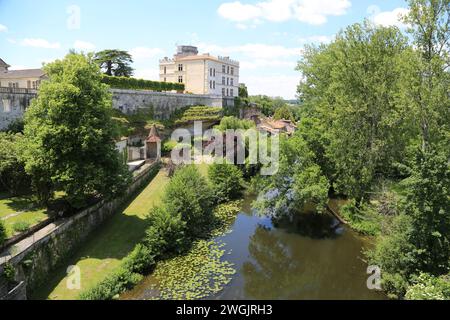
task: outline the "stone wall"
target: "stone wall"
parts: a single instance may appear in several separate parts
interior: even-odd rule
[[[153,164],[144,166],[141,170],[134,178],[133,182],[122,197],[109,201],[103,201],[83,211],[72,217],[58,222],[53,230],[44,236],[33,242],[24,250],[13,255],[8,261],[16,270],[16,282],[25,281],[27,287],[22,289],[30,293],[44,283],[51,276],[51,272],[67,259],[87,238],[96,228],[103,224],[106,219],[119,212],[120,208],[141,188],[148,182],[150,177],[160,168],[158,162]],[[0,280],[2,277],[2,268],[0,265]]]
[[[133,113],[140,109],[152,108],[157,119],[168,119],[177,110],[187,106],[202,105],[216,107],[220,107],[234,105],[234,98],[223,98],[219,96],[184,94],[161,92],[130,90],[111,89],[113,97],[113,107],[125,113]],[[0,130],[4,129],[15,119],[22,118],[31,101],[37,94],[36,90],[24,89],[0,88]]]
[[[38,91],[29,89],[20,89],[6,88],[0,87],[0,130],[6,128],[12,122],[17,119],[22,118],[24,113],[26,109],[30,104],[32,99],[36,97]]]
[[[157,119],[168,119],[177,110],[189,106],[202,105],[216,107],[222,107],[225,100],[220,96],[185,94],[145,91],[127,90],[111,89],[113,96],[113,107],[120,110],[125,113],[133,113],[143,108],[153,108],[154,114]]]

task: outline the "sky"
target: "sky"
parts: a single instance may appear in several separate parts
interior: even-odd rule
[[[380,25],[395,25],[404,28],[398,17],[407,12],[405,0],[183,0],[77,0],[0,0],[0,58],[12,66],[11,69],[39,68],[44,64],[64,57],[70,49],[86,52],[114,49],[128,50],[134,57],[135,77],[159,81],[159,59],[174,55],[177,45],[196,45],[201,53],[209,53],[216,56],[228,56],[240,62],[240,82],[246,84],[251,95],[262,94],[294,99],[301,76],[295,69],[305,44],[327,42],[332,41],[334,35],[347,26],[367,18]]]

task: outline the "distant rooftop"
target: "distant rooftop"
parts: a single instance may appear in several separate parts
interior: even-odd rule
[[[0,78],[5,79],[29,78],[39,78],[44,76],[45,74],[43,70],[41,69],[29,69],[25,70],[9,70],[5,72],[0,72]]]
[[[224,57],[220,56],[216,57],[207,53],[199,55],[198,48],[193,46],[182,45],[177,47],[177,53],[175,54],[173,59],[166,57],[159,62],[162,63],[172,63],[175,61],[183,61],[206,60],[210,60],[218,62],[223,62],[239,66],[239,62],[235,60],[230,59],[228,56]]]

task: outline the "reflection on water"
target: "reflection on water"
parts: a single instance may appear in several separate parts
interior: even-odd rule
[[[249,197],[244,204],[242,212],[238,217],[233,227],[234,231],[216,240],[226,244],[225,249],[231,253],[225,258],[234,263],[237,273],[231,283],[220,293],[210,299],[354,299],[385,299],[384,294],[367,289],[367,265],[363,260],[363,250],[370,245],[369,241],[350,230],[339,225],[333,217],[311,213],[303,213],[290,220],[275,221],[252,214],[251,203],[254,199]],[[129,299],[147,298],[143,294],[147,285],[153,281],[149,276],[137,289],[125,296]]]

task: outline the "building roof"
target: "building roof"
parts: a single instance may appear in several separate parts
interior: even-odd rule
[[[151,143],[160,142],[161,142],[161,137],[160,139],[159,134],[155,124],[154,124],[151,129],[148,137],[146,141]]]
[[[0,66],[8,68],[9,67],[11,66],[9,65],[0,58]]]
[[[1,73],[0,74],[0,78],[3,79],[9,79],[28,78],[40,78],[46,75],[42,69],[28,69],[26,70],[8,70],[7,72]]]

